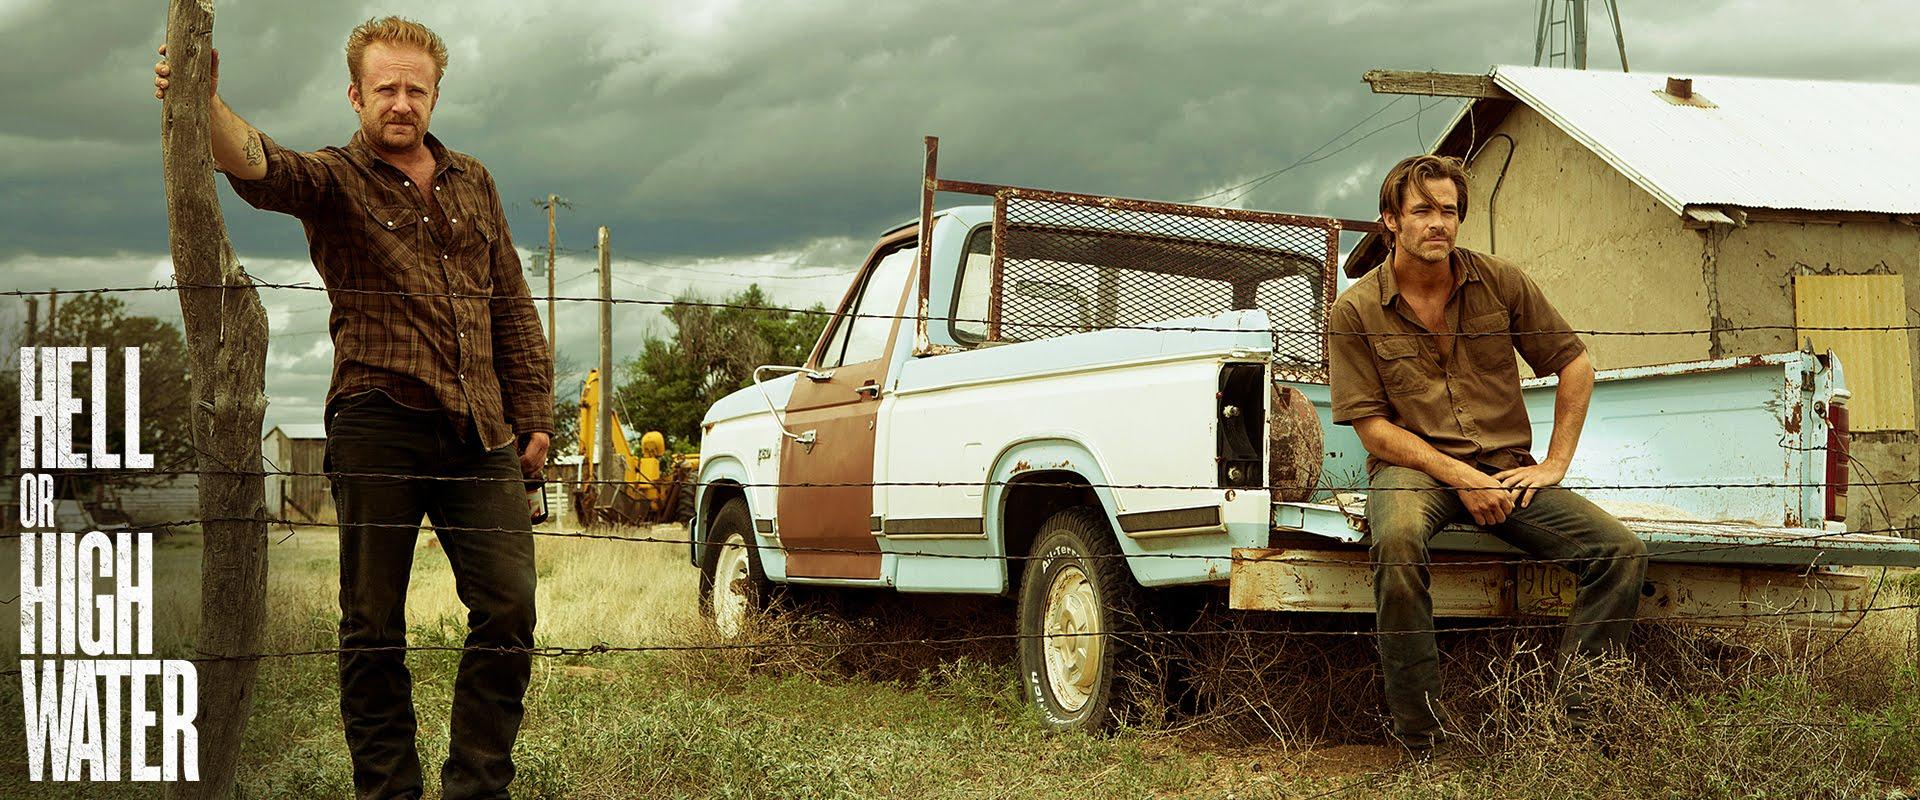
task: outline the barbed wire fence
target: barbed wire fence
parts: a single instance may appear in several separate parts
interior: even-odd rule
[[[247,662],[335,656],[351,652],[501,652],[548,658],[578,658],[615,654],[761,651],[770,650],[829,652],[850,648],[943,647],[1082,636],[1086,633],[1003,633],[849,641],[790,639],[774,641],[679,641],[502,648],[444,645],[326,648],[231,654],[200,652],[186,660],[203,663]],[[876,480],[849,482],[725,482],[729,489],[891,487],[980,488],[1015,484],[1086,489],[1223,491],[1216,485],[1074,481],[942,481]],[[1824,540],[1866,534],[1914,537],[1920,529],[1890,524],[1886,527],[1846,531],[1822,531],[1775,538],[1766,543],[1736,542],[1665,548],[1647,557],[1654,560],[1687,554],[1731,553],[1757,547],[1805,547],[1808,569],[1820,563]],[[847,312],[771,305],[745,305],[688,298],[666,299],[533,295],[530,300],[666,307],[697,307],[848,319],[919,320],[919,316]],[[716,545],[699,537],[700,527],[691,523],[685,536],[630,535],[583,528],[522,531],[517,529],[431,525],[433,532],[530,535],[545,538],[696,547]],[[1663,330],[1577,329],[1574,334],[1615,337],[1695,337],[1737,332],[1900,332],[1920,330],[1920,324],[1874,326],[1731,325]],[[395,473],[387,474],[277,469],[166,469],[141,471],[150,475],[222,475],[231,477],[380,478],[425,481],[491,481],[520,483],[522,479]],[[1375,630],[1254,629],[1238,627],[1208,630],[1106,630],[1099,635],[1123,639],[1199,639],[1224,636],[1268,636],[1366,638],[1387,635]],[[1661,623],[1724,625],[1755,621],[1790,622],[1835,614],[1834,608],[1757,609],[1734,612],[1661,616]],[[1826,483],[1740,482],[1568,484],[1568,490],[1606,490],[1822,488]],[[242,522],[294,528],[347,528],[346,524],[265,515],[201,517],[138,525],[139,530],[163,531],[189,529],[211,522]],[[1501,622],[1481,621],[1391,633],[1537,632],[1562,627],[1564,620],[1519,618]],[[384,295],[411,298],[488,298],[492,295],[450,293],[411,293],[254,280],[253,288],[344,295]],[[1194,559],[1236,564],[1264,560],[1264,556],[1145,551],[1136,553],[1084,554],[1088,559],[1117,558],[1135,561]],[[1550,558],[1498,555],[1445,561],[1450,566],[1547,565],[1642,557]],[[962,553],[889,549],[887,555],[960,561],[991,560],[1013,564],[1039,557],[1022,553],[992,552]],[[873,554],[874,550],[789,544],[762,536],[752,538],[752,549],[786,553]],[[1170,332],[1247,332],[1246,328],[1180,324],[1114,324],[1101,329]],[[1917,602],[1878,602],[1884,576],[1864,606],[1844,610],[1858,621],[1871,614],[1920,610]],[[174,282],[144,286],[106,286],[77,291],[106,293],[171,291],[228,287]],[[1341,490],[1322,483],[1313,485],[1268,484],[1243,487],[1250,492],[1300,488],[1324,494]],[[1353,559],[1294,554],[1284,557],[1289,563],[1352,565]],[[1850,481],[1851,487],[1917,486],[1920,479]],[[1316,336],[1368,335],[1338,331],[1272,328],[1271,333]],[[1084,325],[1023,320],[1021,327],[1080,331]],[[994,320],[935,314],[929,321],[988,324]],[[624,486],[627,481],[582,478],[568,482],[578,486]],[[1470,333],[1395,332],[1394,336],[1476,336]],[[6,289],[0,297],[30,297],[41,292]],[[1515,331],[1500,336],[1561,335],[1565,332]],[[1326,549],[1365,549],[1328,540]],[[694,482],[701,494],[719,484]],[[391,527],[418,531],[418,524]],[[9,533],[0,538],[17,538],[31,534]],[[20,670],[5,670],[0,675],[17,676]]]

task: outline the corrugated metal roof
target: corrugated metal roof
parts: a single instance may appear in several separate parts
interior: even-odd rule
[[[312,439],[325,439],[325,428],[324,424],[310,423],[308,424],[282,424],[274,427],[291,439],[299,440]],[[272,431],[270,429],[267,435],[271,435]]]
[[[1677,74],[1671,77],[1691,78],[1693,94],[1713,104],[1708,108],[1673,104],[1662,96],[1668,72],[1625,73],[1502,65],[1494,70],[1495,81],[1678,213],[1690,205],[1920,214],[1920,149],[1914,146],[1916,130],[1920,130],[1920,86]]]

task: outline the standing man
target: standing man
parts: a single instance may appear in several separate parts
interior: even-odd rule
[[[1442,734],[1434,703],[1439,684],[1428,567],[1428,539],[1446,523],[1472,521],[1534,557],[1559,559],[1578,576],[1578,593],[1560,648],[1562,659],[1595,657],[1623,647],[1638,607],[1645,566],[1645,545],[1620,522],[1560,484],[1575,454],[1595,376],[1584,346],[1534,283],[1512,263],[1453,246],[1467,207],[1467,178],[1458,160],[1423,154],[1403,160],[1387,174],[1378,205],[1391,242],[1388,261],[1351,285],[1336,301],[1329,319],[1333,421],[1353,426],[1369,454],[1368,520],[1385,694],[1398,740],[1418,757],[1430,752]],[[1533,459],[1530,423],[1521,396],[1515,349],[1538,375],[1558,375],[1553,431],[1544,462]],[[1585,716],[1584,703],[1574,700],[1567,708],[1577,723]]]
[[[511,752],[522,719],[535,623],[534,549],[520,480],[542,470],[550,439],[552,364],[492,177],[476,159],[446,148],[427,130],[448,58],[441,38],[417,22],[389,16],[356,27],[347,38],[348,98],[360,125],[346,146],[305,153],[284,148],[237,116],[217,95],[218,55],[214,53],[212,156],[238,195],[257,208],[289,214],[303,221],[313,261],[333,301],[329,322],[336,357],[326,405],[328,466],[340,521],[340,702],[356,791],[361,798],[417,798],[423,793],[409,674],[401,651],[367,651],[406,644],[405,598],[417,533],[423,514],[433,522],[454,573],[458,595],[469,610],[468,637],[455,683],[448,758],[440,773],[446,798],[506,798],[513,771]],[[156,66],[156,96],[164,95],[170,70],[164,61]]]

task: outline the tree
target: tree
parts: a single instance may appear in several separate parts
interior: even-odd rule
[[[713,306],[696,295],[683,295],[663,313],[675,327],[670,339],[649,338],[639,354],[619,365],[622,379],[615,392],[616,407],[634,414],[628,425],[638,430],[658,430],[667,436],[670,450],[685,451],[697,448],[700,422],[708,406],[722,397],[751,384],[753,370],[760,365],[799,365],[805,360],[825,323],[824,307],[816,303],[809,313],[773,308],[757,283]]]
[[[174,324],[152,316],[128,315],[125,302],[101,293],[62,295],[50,327],[54,332],[22,330],[13,340],[26,345],[106,348],[108,352],[108,412],[116,417],[107,426],[108,452],[125,453],[123,425],[119,424],[119,404],[124,395],[120,348],[140,347],[140,450],[153,456],[157,472],[190,468],[193,461],[186,348],[180,329]],[[89,477],[121,486],[150,485],[168,480],[173,476],[137,470],[115,470],[89,473]],[[0,377],[0,396],[18,397],[19,363],[15,354]],[[91,367],[83,362],[74,367],[75,394],[91,404]],[[77,421],[73,431],[75,452],[89,452],[93,426]]]

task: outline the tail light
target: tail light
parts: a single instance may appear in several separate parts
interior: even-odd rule
[[[1216,453],[1218,485],[1223,488],[1252,488],[1261,486],[1265,482],[1264,458],[1267,388],[1265,365],[1258,363],[1226,363],[1220,371],[1216,413],[1217,447]]]
[[[1847,406],[1848,394],[1841,392],[1835,394],[1827,404],[1825,418],[1828,426],[1825,505],[1825,520],[1842,522],[1846,519],[1847,493],[1850,477],[1849,451],[1850,441],[1850,424]]]

